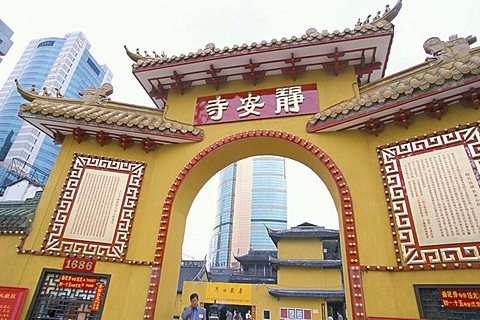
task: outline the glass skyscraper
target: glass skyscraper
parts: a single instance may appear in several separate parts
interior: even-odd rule
[[[63,39],[58,37],[35,39],[30,42],[0,92],[0,180],[4,175],[14,159],[17,159],[47,173],[51,170],[59,149],[50,138],[18,117],[17,113],[20,105],[26,102],[17,92],[14,82],[16,78],[24,88],[29,88],[34,84],[41,95],[44,87],[49,94],[55,95],[58,91],[66,97],[71,98],[80,98],[78,92],[93,86],[98,87],[103,83],[112,81],[112,73],[106,65],[99,65],[89,51],[91,45],[81,32],[67,33]],[[31,167],[26,165],[23,169],[25,174],[29,173]]]
[[[217,209],[213,233],[210,243],[208,258],[209,267],[239,267],[234,257],[246,254],[251,250],[276,250],[274,245],[267,233],[266,226],[273,229],[287,229],[287,198],[285,164],[285,158],[273,156],[256,156],[239,161],[227,167],[220,172],[220,180],[218,192]]]
[[[11,39],[12,35],[13,35],[13,31],[0,19],[0,63],[4,57],[11,47],[13,43]]]

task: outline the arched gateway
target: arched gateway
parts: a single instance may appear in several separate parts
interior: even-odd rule
[[[476,38],[427,39],[424,46],[430,57],[425,62],[389,77],[384,76],[393,36],[393,20],[401,8],[400,0],[392,9],[352,28],[328,33],[310,29],[303,36],[220,49],[211,43],[197,53],[171,57],[142,55],[126,51],[134,61],[133,73],[159,108],[154,109],[110,101],[110,85],[82,91],[83,101],[38,94],[24,89],[32,84],[20,83],[17,89],[28,102],[20,107],[20,116],[62,144],[61,151],[42,195],[32,224],[3,226],[0,242],[0,297],[22,318],[34,318],[55,312],[106,319],[173,319],[186,216],[198,191],[213,174],[234,161],[254,155],[270,154],[291,158],[309,167],[325,182],[335,202],[339,215],[344,288],[348,319],[410,319],[452,317],[458,313],[478,316],[480,308],[480,183],[480,134],[479,129],[480,49],[470,47]],[[271,297],[272,320],[281,317],[278,305],[302,307],[302,298]],[[262,319],[269,302],[251,300],[259,306],[255,319]],[[313,309],[310,319],[325,319],[326,314]],[[315,206],[322,210],[316,199],[303,199]]]

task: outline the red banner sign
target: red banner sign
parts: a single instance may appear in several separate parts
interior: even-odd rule
[[[28,290],[27,288],[5,287],[0,286],[0,320],[15,320],[19,319],[20,315],[24,302]]]
[[[64,263],[62,269],[64,270],[80,272],[90,273],[94,272],[96,261],[92,260],[87,260],[75,258],[65,258]]]
[[[234,93],[203,97],[197,99],[194,121],[194,125],[201,125],[230,122],[291,116],[313,114],[319,111],[318,95],[316,84],[308,84],[288,87],[267,89]]]
[[[446,308],[465,308],[480,309],[480,289],[440,289],[440,294],[443,306]]]
[[[105,290],[105,284],[101,283],[100,282],[97,286],[94,298],[92,302],[91,310],[94,311],[99,311],[101,304],[103,296],[103,294]]]
[[[70,288],[88,290],[95,290],[95,289],[97,282],[97,278],[95,277],[80,276],[74,275],[69,275],[63,274],[60,276],[60,280],[58,286],[64,288]]]

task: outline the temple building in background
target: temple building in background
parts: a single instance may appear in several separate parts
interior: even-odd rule
[[[268,235],[266,226],[273,229],[283,229],[287,227],[287,195],[285,165],[285,158],[273,156],[257,156],[239,161],[230,165],[221,171],[218,193],[216,217],[208,255],[208,267],[227,267],[240,268],[239,262],[234,257],[245,255],[251,251],[263,251],[274,250],[275,246]]]
[[[79,92],[93,86],[98,87],[103,83],[111,81],[113,74],[106,65],[100,65],[89,51],[91,46],[83,33],[79,32],[67,33],[63,38],[54,37],[35,39],[30,42],[17,63],[0,92],[0,187],[4,187],[21,177],[27,177],[36,183],[44,185],[58,153],[59,149],[52,140],[39,130],[33,127],[17,116],[19,106],[25,102],[16,89],[15,82],[16,78],[22,86],[37,91],[46,96],[73,98],[80,98]]]
[[[13,43],[11,39],[12,36],[14,32],[0,19],[0,62],[3,60],[3,56],[5,56],[11,47]]]

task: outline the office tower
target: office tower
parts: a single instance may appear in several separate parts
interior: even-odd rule
[[[13,35],[13,31],[0,19],[0,62],[1,62],[3,58],[7,53],[11,47],[13,43],[11,39],[12,35]]]
[[[268,235],[266,227],[273,229],[285,229],[287,225],[287,213],[285,159],[280,157],[272,156],[258,156],[241,160],[227,167],[221,171],[218,193],[217,208],[215,223],[208,256],[208,263],[210,267],[238,267],[238,263],[234,257],[247,254],[251,250],[275,250],[275,246]]]
[[[15,167],[15,172],[21,171],[20,176],[28,175],[34,169],[44,175],[49,173],[53,165],[59,149],[50,138],[25,122],[16,115],[21,104],[26,102],[18,93],[13,80],[18,79],[23,88],[30,88],[34,83],[39,93],[55,95],[59,93],[70,98],[80,98],[78,92],[93,86],[98,87],[103,83],[112,81],[112,74],[106,65],[99,65],[89,51],[91,45],[81,32],[68,33],[62,39],[57,37],[36,39],[30,42],[0,92],[0,174],[1,184],[9,183],[15,177],[7,177],[12,170],[12,163]]]

